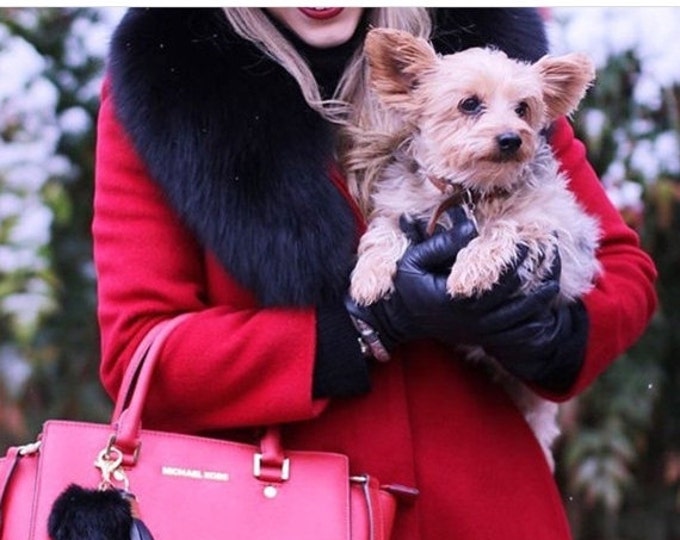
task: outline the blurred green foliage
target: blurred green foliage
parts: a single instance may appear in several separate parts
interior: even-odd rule
[[[0,27],[4,27],[0,50],[9,55],[22,55],[30,47],[43,62],[41,71],[28,77],[18,89],[29,94],[38,86],[54,98],[40,101],[40,108],[34,111],[23,109],[14,96],[1,96],[0,108],[18,111],[0,126],[4,148],[9,151],[15,146],[18,153],[38,147],[38,156],[46,146],[57,159],[55,166],[49,167],[42,182],[33,192],[20,190],[22,170],[31,175],[31,167],[39,167],[42,163],[30,163],[30,156],[0,163],[0,186],[4,195],[14,192],[21,202],[40,200],[43,211],[52,215],[45,244],[32,245],[46,264],[36,270],[21,265],[12,272],[0,267],[0,307],[0,375],[15,373],[20,365],[29,366],[28,379],[17,381],[15,377],[4,377],[0,393],[0,443],[14,443],[34,437],[46,417],[59,417],[103,420],[108,417],[109,403],[98,382],[98,343],[95,313],[95,296],[90,229],[92,210],[94,127],[98,105],[96,85],[103,72],[103,57],[87,54],[84,25],[97,25],[100,15],[96,9],[0,8]],[[20,305],[17,310],[7,309],[9,297],[21,301],[32,286],[38,286],[45,302],[29,320],[22,320]],[[0,239],[7,244],[18,217],[3,211],[0,215]],[[77,110],[86,129],[74,130],[62,129],[63,114]],[[15,250],[0,252],[0,257],[19,257],[20,245]],[[69,48],[74,48],[81,53],[73,56]]]

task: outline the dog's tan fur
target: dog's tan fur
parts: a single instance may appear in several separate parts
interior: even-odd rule
[[[473,202],[467,206],[476,219],[479,235],[459,252],[446,283],[452,297],[478,296],[489,290],[516,257],[518,244],[528,246],[528,255],[520,270],[526,291],[533,289],[549,271],[558,248],[562,264],[560,301],[570,301],[588,291],[600,270],[595,254],[599,233],[597,221],[585,213],[567,187],[568,179],[561,171],[542,132],[555,118],[573,113],[594,78],[594,64],[583,54],[544,57],[534,64],[511,60],[501,51],[477,48],[439,57],[426,41],[397,30],[376,29],[369,32],[364,46],[370,67],[371,83],[379,101],[408,127],[408,134],[370,188],[368,228],[359,244],[359,257],[352,276],[351,294],[358,303],[371,304],[392,291],[392,277],[409,241],[399,227],[399,216],[403,214],[429,221],[445,199],[457,193]],[[552,466],[550,448],[559,431],[556,422],[557,406],[541,399],[505,375],[504,381],[538,437]],[[499,135],[514,140],[513,151],[501,152]],[[469,357],[479,360],[484,356],[480,348],[469,349]]]

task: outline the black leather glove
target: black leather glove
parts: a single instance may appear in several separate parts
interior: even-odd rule
[[[515,263],[505,271],[498,283],[489,291],[477,298],[451,298],[446,289],[446,279],[459,251],[477,235],[474,224],[459,206],[448,212],[453,222],[452,228],[438,232],[427,239],[422,224],[402,220],[402,228],[413,242],[398,264],[394,282],[394,292],[370,306],[361,307],[348,298],[346,306],[351,315],[364,321],[375,330],[386,349],[390,351],[399,343],[423,337],[431,337],[449,345],[484,345],[491,337],[504,332],[532,315],[557,294],[555,283],[550,283],[530,297],[518,296],[520,281],[517,269],[527,255],[527,248],[520,245]]]
[[[524,297],[527,301],[524,307],[516,313],[515,323],[486,336],[482,344],[486,352],[491,355],[509,372],[523,381],[553,392],[564,392],[575,382],[585,358],[589,324],[586,309],[580,300],[568,303],[554,300],[559,290],[559,283],[561,268],[561,262],[558,253],[551,269],[540,289]]]
[[[454,227],[426,238],[419,223],[402,221],[402,228],[415,243],[410,246],[398,264],[392,295],[364,308],[347,299],[346,306],[351,315],[364,321],[375,330],[386,349],[390,351],[399,343],[427,336],[449,345],[479,345],[496,358],[510,373],[527,382],[555,391],[565,390],[573,383],[583,362],[588,324],[586,313],[581,301],[565,305],[556,305],[561,267],[558,253],[551,272],[540,287],[530,294],[519,293],[521,281],[517,271],[527,255],[526,246],[519,245],[516,259],[493,288],[478,298],[451,298],[446,290],[447,274],[460,249],[476,236],[475,226],[458,206],[449,212]]]
[[[412,240],[416,239],[422,242],[410,244],[397,266],[397,271],[393,281],[394,290],[391,294],[368,306],[357,305],[350,297],[346,296],[346,308],[352,316],[365,322],[376,331],[380,340],[389,353],[397,344],[426,336],[436,337],[449,334],[451,328],[460,323],[457,312],[452,318],[451,300],[446,290],[447,273],[461,248],[477,235],[474,225],[460,209],[452,214],[454,224],[452,228],[423,240],[418,231],[419,224],[402,219],[402,227]]]

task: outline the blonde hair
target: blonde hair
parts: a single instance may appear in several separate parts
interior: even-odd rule
[[[288,71],[297,82],[307,103],[328,121],[341,126],[337,151],[339,161],[346,173],[350,190],[362,207],[367,208],[369,178],[374,177],[383,166],[400,140],[400,128],[391,117],[378,107],[367,83],[367,66],[363,54],[363,46],[359,46],[349,61],[331,99],[323,100],[315,79],[309,67],[293,46],[277,29],[261,8],[223,8],[227,18],[236,33],[253,44]],[[383,27],[405,30],[419,37],[429,38],[432,31],[432,22],[427,8],[371,8],[368,18],[369,27]]]

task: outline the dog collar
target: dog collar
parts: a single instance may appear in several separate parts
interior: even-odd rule
[[[472,220],[478,230],[477,222],[475,216],[475,209],[479,202],[498,198],[507,198],[510,194],[509,190],[502,188],[495,188],[489,191],[474,190],[451,182],[444,178],[433,175],[426,175],[426,177],[442,194],[446,196],[434,211],[429,221],[426,229],[428,234],[432,236],[437,222],[444,212],[451,208],[461,205],[468,218]]]

